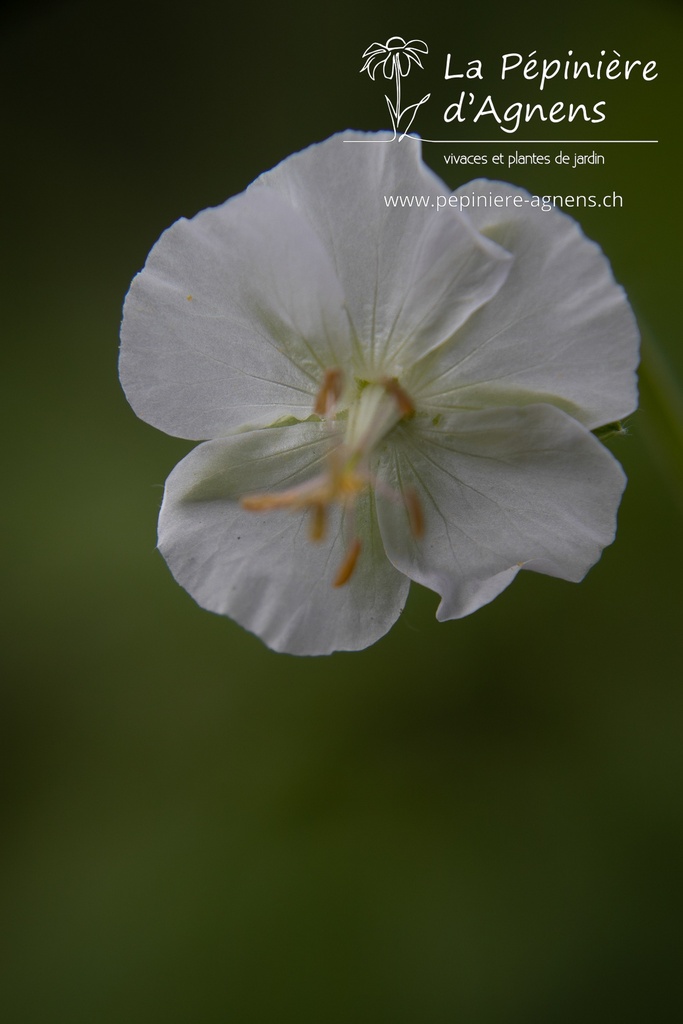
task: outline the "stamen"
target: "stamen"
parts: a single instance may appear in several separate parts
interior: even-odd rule
[[[396,378],[383,378],[375,382],[361,381],[357,395],[348,405],[345,415],[337,416],[338,407],[345,393],[343,372],[338,368],[326,369],[313,409],[316,415],[336,422],[327,424],[338,442],[325,453],[323,470],[311,479],[279,492],[248,494],[241,498],[241,505],[245,510],[259,512],[282,510],[307,513],[309,538],[313,542],[320,542],[325,538],[331,505],[339,506],[347,517],[345,521],[347,534],[352,536],[333,582],[335,588],[344,586],[354,573],[361,551],[361,541],[355,534],[355,509],[360,496],[369,488],[391,501],[402,502],[406,510],[413,536],[417,539],[423,535],[425,526],[422,506],[416,490],[408,487],[398,492],[373,476],[370,461],[373,450],[401,420],[411,417],[416,412],[413,402]]]
[[[328,503],[330,499],[329,482],[326,477],[321,474],[303,483],[282,491],[248,494],[241,497],[240,503],[243,508],[250,511],[267,511],[275,509],[283,509],[298,510],[310,508],[315,505]]]
[[[318,393],[314,407],[314,412],[318,415],[328,417],[332,415],[342,393],[343,387],[343,375],[341,370],[337,368],[326,369],[323,382]]]
[[[409,519],[411,531],[416,539],[422,537],[424,533],[424,516],[421,502],[417,492],[414,488],[410,487],[403,491],[404,500]]]
[[[332,585],[336,588],[340,587],[346,584],[353,574],[361,549],[361,540],[356,536],[352,541]]]
[[[385,389],[396,401],[401,417],[406,417],[410,416],[416,411],[411,398],[401,386],[396,378],[384,378],[381,382]]]
[[[269,493],[243,496],[240,500],[241,507],[250,511],[268,511],[274,509],[287,507],[291,505],[291,501],[285,494]]]

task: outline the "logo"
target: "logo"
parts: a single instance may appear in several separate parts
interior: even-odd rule
[[[428,45],[421,40],[416,39],[406,42],[401,36],[390,37],[385,43],[372,43],[363,53],[364,63],[359,73],[366,71],[374,82],[378,70],[382,68],[383,76],[387,81],[395,80],[395,99],[393,103],[389,96],[385,94],[395,138],[403,139],[410,130],[418,110],[430,97],[430,92],[417,102],[401,108],[401,79],[407,78],[413,64],[423,68],[420,56],[428,54]]]

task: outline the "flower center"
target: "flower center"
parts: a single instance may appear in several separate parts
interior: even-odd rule
[[[241,499],[242,508],[252,511],[262,512],[277,509],[310,512],[310,537],[312,541],[321,541],[325,538],[328,510],[332,504],[340,504],[349,514],[350,536],[345,557],[334,580],[334,586],[342,586],[350,579],[360,554],[361,542],[355,531],[355,506],[359,496],[366,488],[373,486],[381,496],[394,500],[399,498],[392,490],[381,485],[372,475],[370,469],[370,455],[383,438],[401,421],[415,413],[411,399],[395,379],[383,379],[375,383],[361,383],[359,394],[346,408],[338,408],[344,389],[344,380],[340,369],[327,370],[314,406],[314,412],[329,422],[332,438],[343,430],[343,439],[328,452],[322,472],[304,483],[283,491],[248,495]],[[422,514],[417,495],[410,491],[399,499],[405,503],[413,532],[418,536],[422,531]]]

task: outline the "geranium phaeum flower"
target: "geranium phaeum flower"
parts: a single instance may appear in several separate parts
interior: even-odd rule
[[[305,655],[364,648],[385,634],[402,610],[411,578],[439,593],[441,620],[466,616],[498,595],[523,568],[578,582],[614,537],[616,512],[625,481],[622,469],[591,431],[631,413],[636,403],[637,332],[631,310],[602,253],[567,215],[524,207],[476,208],[468,218],[451,208],[386,206],[384,195],[450,195],[446,187],[420,160],[419,143],[385,144],[386,137],[346,134],[292,156],[224,205],[175,224],[161,237],[132,285],[125,304],[120,371],[127,397],[140,417],[172,435],[205,440],[176,467],[167,481],[159,524],[159,546],[175,577],[204,608],[234,618],[276,650]],[[522,194],[506,184],[478,180],[459,190],[464,194]]]

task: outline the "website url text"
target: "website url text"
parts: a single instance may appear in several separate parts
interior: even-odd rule
[[[445,195],[384,195],[385,206],[391,208],[420,207],[424,208],[465,210],[479,208],[522,208],[526,206],[540,209],[547,212],[557,207],[562,209],[601,208],[614,209],[623,207],[623,197],[615,192],[603,196],[587,195],[534,195],[487,193],[472,192],[468,193]]]

